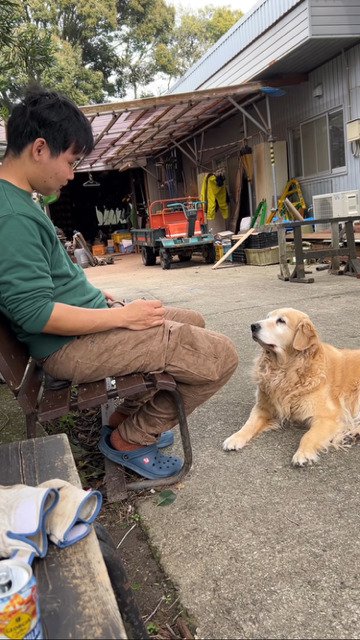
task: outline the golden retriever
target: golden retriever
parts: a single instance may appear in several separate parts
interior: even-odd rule
[[[243,427],[224,441],[223,446],[225,450],[240,450],[254,437],[265,431],[277,428],[290,422],[304,424],[308,429],[301,439],[299,446],[292,459],[293,466],[302,466],[316,462],[320,452],[326,450],[330,445],[338,446],[360,433],[360,350],[340,349],[328,344],[321,342],[316,330],[308,315],[291,308],[282,308],[269,313],[267,318],[251,325],[252,337],[262,348],[262,352],[255,362],[254,378],[257,385],[256,402],[247,421]]]

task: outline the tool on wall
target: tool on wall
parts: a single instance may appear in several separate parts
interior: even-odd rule
[[[100,183],[98,182],[93,178],[91,173],[88,173],[88,179],[87,181],[83,183],[83,187],[99,187],[100,185]]]

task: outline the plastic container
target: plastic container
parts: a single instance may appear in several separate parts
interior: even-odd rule
[[[224,252],[222,244],[215,244],[215,257],[216,261],[220,260],[221,258],[224,254]]]
[[[131,233],[129,232],[114,232],[112,235],[112,239],[114,243],[118,243],[119,244],[124,239],[131,239]]]
[[[88,267],[89,267],[89,260],[87,255],[85,249],[81,248],[77,248],[74,250],[74,254],[77,264],[78,264],[84,269]]]
[[[92,254],[95,256],[100,256],[105,255],[105,246],[102,244],[96,244],[92,246]]]
[[[264,266],[279,263],[279,251],[278,246],[271,247],[262,249],[245,249],[246,258],[246,262],[248,265],[259,266]]]

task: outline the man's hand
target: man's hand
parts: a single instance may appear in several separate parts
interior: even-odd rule
[[[160,300],[150,300],[138,299],[122,306],[113,306],[103,309],[82,308],[61,303],[55,303],[52,313],[47,323],[43,329],[44,333],[75,336],[101,332],[114,329],[123,328],[134,330],[143,330],[161,325],[164,321],[165,309]]]
[[[106,300],[112,302],[116,301],[115,300],[114,295],[104,290],[102,290],[102,293]]]
[[[121,327],[136,330],[141,330],[161,325],[164,321],[165,309],[160,300],[148,300],[138,299],[127,304],[121,308]]]

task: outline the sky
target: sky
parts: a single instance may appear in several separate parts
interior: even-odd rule
[[[186,9],[192,9],[197,10],[207,5],[220,6],[229,6],[233,10],[238,9],[245,13],[256,4],[257,0],[189,0],[169,0],[167,2]]]

